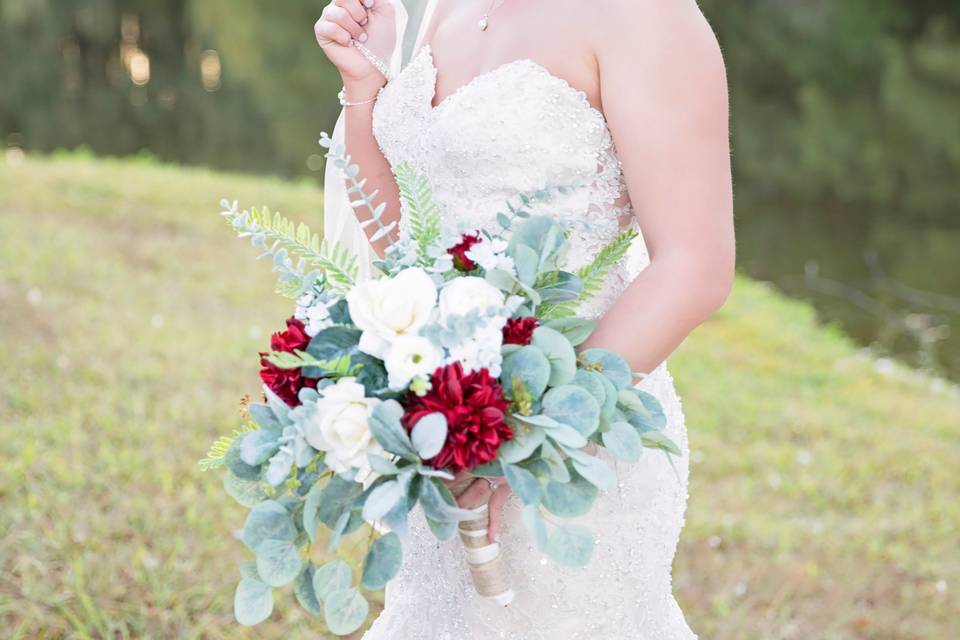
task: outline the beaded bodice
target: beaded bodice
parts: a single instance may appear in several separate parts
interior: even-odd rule
[[[671,460],[657,451],[645,451],[641,465],[617,464],[603,449],[599,453],[614,467],[618,484],[598,498],[591,512],[576,520],[596,533],[594,556],[587,568],[572,569],[550,562],[535,549],[523,523],[519,500],[511,496],[503,510],[502,559],[517,597],[506,609],[476,596],[458,539],[438,543],[419,509],[412,512],[403,568],[386,589],[386,607],[363,639],[510,640],[695,640],[670,592],[670,566],[684,518],[688,456],[682,409],[669,374],[663,365],[643,381],[641,388],[661,399],[667,418],[666,434],[680,445],[683,455]],[[585,264],[614,237],[629,212],[621,168],[606,120],[581,93],[534,61],[510,62],[474,79],[434,108],[437,73],[429,47],[422,48],[405,70],[383,89],[374,112],[374,134],[392,167],[407,162],[429,178],[448,229],[457,233],[497,227],[496,213],[504,210],[507,201],[551,185],[582,184],[533,207],[565,219],[570,229],[569,270]],[[600,294],[582,305],[580,315],[601,316],[648,259],[639,238],[628,257],[611,272]]]
[[[573,270],[587,263],[624,225],[632,223],[621,167],[606,120],[581,93],[537,63],[523,58],[478,76],[434,107],[437,72],[429,46],[424,46],[400,75],[383,89],[374,112],[373,130],[379,145],[392,167],[406,162],[428,177],[447,226],[458,233],[497,227],[496,215],[519,196],[552,186],[580,185],[536,204],[532,208],[563,218],[570,228],[571,247],[566,268]],[[632,274],[647,262],[639,239],[629,269],[626,261],[614,269],[600,293],[580,310],[583,315],[599,316],[624,289]]]

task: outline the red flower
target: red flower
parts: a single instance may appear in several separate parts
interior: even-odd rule
[[[265,385],[290,406],[298,406],[300,402],[298,396],[300,389],[305,387],[316,388],[317,380],[303,377],[300,369],[281,369],[268,362],[266,358],[270,353],[261,352],[261,367],[260,376]],[[311,339],[305,331],[305,326],[301,321],[291,317],[287,322],[287,331],[274,333],[271,339],[271,350],[275,352],[292,352],[296,350],[305,350]]]
[[[455,473],[464,470],[470,470],[495,459],[500,445],[514,437],[513,429],[504,421],[507,404],[501,386],[485,369],[465,375],[461,363],[454,363],[437,369],[432,378],[432,390],[422,397],[410,394],[407,401],[408,409],[403,418],[403,425],[409,431],[427,414],[438,412],[446,417],[448,424],[447,440],[440,452],[429,462],[434,468],[447,469]]]
[[[503,344],[514,344],[524,346],[528,345],[532,342],[533,333],[540,323],[539,319],[535,317],[526,317],[522,318],[509,318],[503,329]]]
[[[481,241],[479,233],[472,234],[474,235],[464,234],[460,242],[449,249],[448,254],[452,255],[454,259],[454,265],[459,271],[469,272],[476,268],[476,263],[468,258],[466,254],[472,247]]]

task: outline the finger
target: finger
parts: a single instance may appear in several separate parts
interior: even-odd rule
[[[350,33],[335,23],[322,19],[315,26],[315,32],[317,40],[321,47],[331,44],[338,44],[344,46],[350,46],[352,38]]]
[[[488,530],[488,539],[490,543],[498,542],[502,524],[504,507],[510,495],[511,491],[509,484],[504,483],[499,485],[490,497],[488,509],[489,513]]]
[[[356,23],[361,26],[365,24],[368,18],[367,12],[360,0],[334,0],[334,4],[348,11]]]
[[[347,10],[337,5],[329,5],[324,9],[323,16],[325,19],[338,25],[344,29],[350,34],[352,38],[361,42],[366,41],[367,37],[364,30]]]
[[[483,479],[478,479],[471,484],[460,496],[458,499],[459,506],[466,509],[472,509],[486,503],[490,495],[489,483]]]

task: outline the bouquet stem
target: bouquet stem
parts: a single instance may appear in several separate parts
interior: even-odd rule
[[[513,600],[515,594],[509,583],[503,563],[500,542],[490,543],[488,537],[489,508],[487,502],[474,509],[479,514],[476,518],[460,522],[458,526],[458,533],[466,553],[468,566],[475,588],[478,594],[493,601],[502,606],[508,606]],[[450,485],[450,490],[455,497],[460,497],[477,478],[473,476],[466,477]]]

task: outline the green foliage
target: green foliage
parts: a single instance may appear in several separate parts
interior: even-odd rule
[[[609,271],[625,256],[633,241],[639,235],[635,229],[629,229],[621,232],[597,254],[591,262],[580,269],[577,275],[582,282],[582,288],[578,296],[571,301],[553,305],[544,305],[538,309],[538,316],[545,321],[550,321],[561,318],[566,318],[574,315],[578,306],[599,292]]]
[[[434,200],[431,186],[427,176],[418,172],[409,163],[402,163],[394,171],[401,198],[406,207],[411,237],[415,244],[421,264],[432,264],[433,259],[428,253],[428,248],[441,237],[441,211]]]
[[[358,271],[357,258],[339,243],[323,240],[304,223],[296,223],[277,213],[273,214],[266,207],[237,214],[235,209],[226,211],[227,222],[243,236],[250,236],[256,245],[262,247],[275,258],[284,251],[305,261],[323,272],[327,289],[335,295],[345,295],[356,281]],[[291,297],[300,293],[300,289],[280,289]]]

